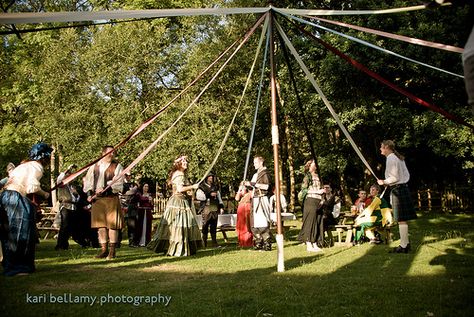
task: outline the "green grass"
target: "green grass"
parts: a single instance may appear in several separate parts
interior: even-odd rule
[[[73,243],[70,251],[54,251],[55,240],[41,241],[37,251],[37,272],[28,276],[0,277],[0,316],[264,316],[474,316],[474,243],[473,215],[420,215],[420,219],[410,223],[410,234],[413,251],[409,254],[388,254],[389,246],[365,244],[357,247],[333,247],[320,254],[309,253],[296,240],[298,228],[286,233],[285,252],[285,272],[279,274],[276,269],[277,252],[260,252],[236,247],[236,236],[229,233],[230,243],[219,249],[204,249],[194,257],[175,258],[158,255],[143,248],[138,249],[125,246],[118,250],[118,259],[111,261],[93,259],[96,249],[83,250]],[[104,304],[52,303],[51,299],[64,294],[71,296],[97,296],[97,302],[103,296],[124,296],[124,300],[139,300],[141,296],[171,296],[168,307],[161,303],[150,304],[145,302],[146,297],[141,297],[142,303],[114,303],[110,298]],[[27,295],[47,298],[47,303],[27,303]],[[293,221],[294,225],[300,226],[300,221]],[[396,228],[393,235],[398,238]],[[394,241],[391,246],[399,245]]]

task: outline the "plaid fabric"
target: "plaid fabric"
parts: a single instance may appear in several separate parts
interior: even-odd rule
[[[1,195],[0,200],[0,224],[2,228],[3,265],[4,269],[4,274],[10,276],[20,273],[30,273],[35,271],[35,266],[34,262],[36,241],[37,241],[35,219],[36,213],[36,209],[29,199],[23,196],[19,192],[9,190],[5,190]]]
[[[405,183],[401,185],[397,185],[392,187],[390,196],[391,202],[394,218],[397,221],[405,221],[410,220],[418,218],[417,217],[408,187]]]

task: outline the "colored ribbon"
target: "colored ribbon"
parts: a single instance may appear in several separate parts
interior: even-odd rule
[[[327,99],[323,92],[320,88],[312,74],[311,74],[299,55],[279,24],[275,21],[276,26],[279,33],[280,33],[286,44],[295,58],[306,75],[308,79],[316,90],[333,117],[340,128],[363,163],[375,178],[378,179],[376,175],[357,146],[349,133],[345,127],[342,123],[339,117]]]
[[[352,36],[341,33],[336,31],[305,20],[291,15],[283,14],[285,16],[292,19],[324,30],[343,37],[356,42],[386,53],[406,60],[423,66],[455,76],[460,78],[464,78],[464,76],[430,65],[402,55],[389,50],[383,48]]]
[[[434,105],[416,96],[404,89],[398,86],[374,72],[370,70],[366,67],[352,58],[346,55],[335,48],[329,44],[316,37],[312,34],[300,27],[296,26],[298,29],[309,37],[318,42],[328,49],[328,50],[342,58],[350,64],[356,68],[364,72],[373,78],[376,79],[394,90],[402,94],[418,104],[431,110],[439,113],[448,119],[468,127],[474,130],[474,126],[463,119],[450,113],[445,110]]]
[[[444,44],[428,41],[406,36],[391,33],[373,29],[358,26],[346,23],[321,18],[309,17],[312,19],[316,19],[328,23],[353,29],[389,38],[407,42],[413,44],[434,48],[459,53],[463,53],[464,49],[462,48]]]

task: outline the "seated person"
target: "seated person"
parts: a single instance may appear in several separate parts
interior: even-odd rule
[[[281,213],[286,213],[287,211],[287,203],[286,199],[284,195],[280,193],[280,201]],[[270,198],[269,200],[271,208],[271,212],[274,213],[276,212],[276,201],[275,188],[273,188],[273,193],[274,193]]]
[[[351,211],[352,215],[356,216],[360,214],[365,208],[366,206],[370,205],[371,200],[367,198],[367,194],[365,190],[359,190],[358,197],[359,198],[355,201],[354,205],[351,206]]]
[[[340,202],[340,198],[332,191],[332,187],[328,184],[324,184],[323,189],[324,187],[324,193],[322,194],[322,198],[320,206],[320,211],[322,209],[324,230],[327,230],[328,227],[337,224],[337,220],[335,219],[333,211],[334,211],[334,206]]]
[[[377,183],[370,187],[370,194],[371,202],[369,206],[365,208],[361,214],[355,219],[354,223],[356,227],[355,243],[361,243],[364,236],[370,240],[370,243],[377,244],[382,242],[375,237],[375,227],[383,227],[393,222],[390,205],[383,198],[379,197],[380,187]]]

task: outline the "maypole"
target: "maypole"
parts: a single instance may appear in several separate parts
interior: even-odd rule
[[[272,136],[274,167],[275,196],[276,206],[276,212],[277,232],[276,236],[277,248],[277,272],[285,272],[284,262],[283,241],[283,237],[281,219],[280,189],[279,162],[279,140],[277,119],[276,104],[277,99],[275,62],[274,61],[274,50],[273,27],[273,12],[271,9],[268,29],[269,31],[270,44],[269,55],[271,91],[271,106]]]

